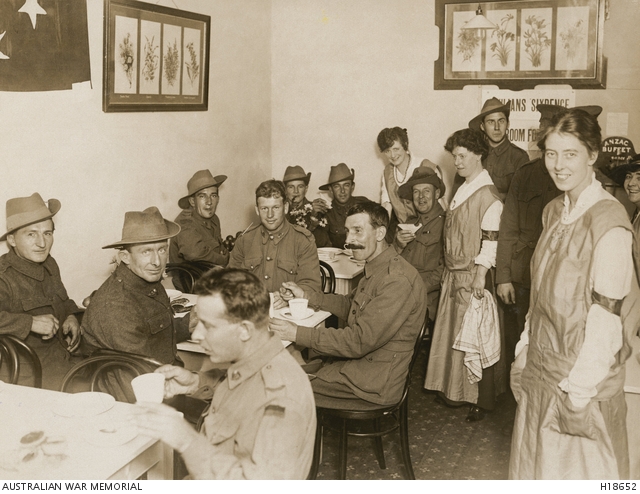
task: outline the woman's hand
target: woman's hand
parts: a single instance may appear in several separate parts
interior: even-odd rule
[[[480,299],[484,297],[484,291],[486,279],[487,268],[481,265],[476,265],[477,268],[475,277],[470,286],[472,293],[476,298]]]

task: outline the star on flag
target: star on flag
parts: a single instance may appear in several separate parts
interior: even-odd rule
[[[0,59],[8,59],[11,57],[9,57],[2,52],[0,50]],[[6,32],[5,30],[1,35],[0,33],[0,41],[5,36]]]
[[[32,25],[34,30],[36,29],[37,15],[45,15],[48,13],[39,5],[37,0],[25,0],[24,5],[17,11],[19,12],[28,14],[31,20]]]

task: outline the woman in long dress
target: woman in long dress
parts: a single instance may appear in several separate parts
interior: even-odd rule
[[[627,477],[629,468],[626,428],[626,406],[623,388],[625,375],[624,364],[630,353],[629,338],[637,328],[638,309],[638,287],[633,275],[632,248],[632,229],[624,207],[596,181],[593,166],[600,150],[601,131],[596,119],[582,110],[572,109],[555,117],[539,144],[543,152],[546,166],[556,186],[565,193],[549,203],[543,213],[543,231],[532,260],[531,306],[521,339],[516,348],[516,359],[512,367],[511,386],[518,404],[513,434],[509,477],[516,479],[614,479]]]
[[[482,419],[486,411],[495,408],[495,398],[506,386],[504,372],[500,372],[500,367],[504,368],[503,360],[483,370],[482,379],[476,383],[470,383],[464,362],[465,352],[451,348],[462,327],[463,317],[473,297],[483,298],[488,271],[495,265],[497,236],[503,206],[496,189],[487,171],[483,168],[482,161],[488,153],[488,147],[482,134],[469,128],[455,132],[448,139],[444,148],[452,154],[457,172],[465,181],[456,192],[446,214],[444,233],[445,265],[441,294],[429,359],[425,388],[439,391],[438,400],[450,406],[471,404],[467,421],[477,421]]]

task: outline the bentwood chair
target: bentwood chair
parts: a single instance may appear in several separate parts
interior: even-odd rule
[[[336,283],[335,273],[331,265],[325,261],[319,260],[322,287],[323,293],[335,293]]]
[[[149,357],[130,353],[107,349],[98,349],[90,356],[77,364],[66,373],[61,386],[61,392],[68,392],[79,389],[77,386],[88,387],[90,391],[98,391],[110,394],[119,401],[134,403],[135,397],[130,386],[131,379],[141,374],[153,372],[161,363]]]
[[[15,336],[6,334],[0,335],[0,369],[6,369],[8,376],[8,382],[12,384],[17,384],[20,377],[21,366],[20,357],[25,357],[33,371],[34,383],[34,387],[38,388],[42,388],[42,368],[40,360],[38,356],[30,346]]]
[[[169,263],[166,265],[165,272],[172,277],[172,280],[175,288],[186,293],[192,293],[195,282],[205,273],[211,269],[219,266],[207,261],[189,261],[191,262]]]
[[[426,318],[417,336],[412,357],[409,364],[403,392],[399,401],[395,405],[381,407],[358,399],[356,409],[347,410],[317,407],[317,428],[312,465],[308,478],[312,480],[316,478],[319,466],[323,440],[323,431],[325,427],[338,431],[340,435],[339,446],[339,479],[346,480],[348,441],[348,436],[370,437],[374,439],[374,446],[378,462],[381,469],[386,469],[386,465],[381,437],[399,429],[401,452],[403,462],[408,480],[415,480],[410,454],[408,434],[408,394],[412,374],[426,328],[428,318]]]

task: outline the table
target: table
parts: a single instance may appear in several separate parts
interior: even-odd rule
[[[77,399],[77,395],[23,386],[0,383],[0,478],[28,480],[34,479],[69,480],[134,480],[146,473],[149,480],[169,480],[173,478],[173,452],[170,447],[155,439],[139,435],[120,445],[96,445],[94,435],[89,432],[96,431],[96,424],[121,422],[133,404],[115,402],[112,408],[97,415],[67,417],[60,415],[61,408]],[[47,441],[31,460],[17,463],[10,459],[23,457],[33,450],[34,446],[21,444],[20,439],[33,431],[44,431]]]
[[[205,351],[197,342],[191,341],[186,341],[177,344],[178,354],[184,363],[186,368],[193,371],[206,371],[213,367],[220,368],[225,368],[224,365],[216,364],[212,364],[209,360]],[[319,310],[314,312],[310,317],[302,320],[291,320],[296,324],[308,327],[319,327],[331,314],[326,311]],[[270,316],[281,319],[290,320],[283,316],[282,314],[286,307],[274,311]],[[179,297],[187,298],[190,302],[195,303],[198,296],[188,294],[184,294]],[[291,342],[283,342],[284,346],[288,346]]]
[[[355,262],[349,259],[349,256],[342,253],[336,255],[334,259],[330,260],[324,260],[333,268],[336,279],[336,284],[335,293],[338,294],[349,295],[356,287],[361,277],[364,270],[364,261],[360,262]]]

